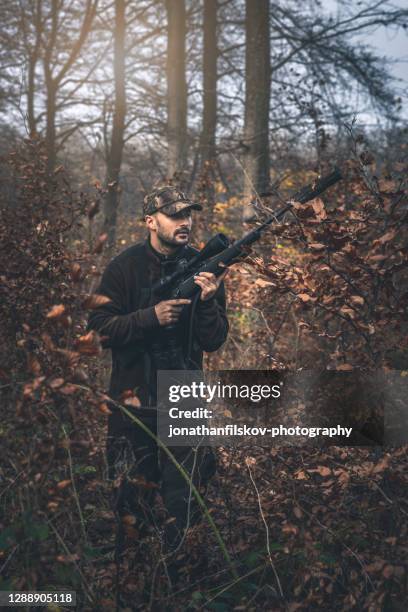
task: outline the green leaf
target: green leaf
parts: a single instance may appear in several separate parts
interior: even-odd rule
[[[97,470],[94,466],[90,465],[82,466],[76,466],[74,469],[74,473],[80,475],[92,474],[97,472]]]
[[[192,593],[192,600],[194,601],[198,601],[202,599],[203,599],[203,595],[200,591],[196,591]]]
[[[277,543],[271,543],[270,546],[270,550],[273,550],[278,551],[283,550],[284,546],[282,544],[275,542]]]
[[[76,569],[67,565],[56,564],[54,568],[54,575],[59,585],[68,586],[79,587],[81,580],[77,573]]]
[[[338,562],[336,558],[332,555],[328,553],[321,553],[319,556],[319,558],[322,562],[327,564],[330,565],[336,565]]]
[[[94,548],[90,546],[84,546],[83,551],[85,558],[90,559],[95,559],[100,557],[103,553],[103,548]]]
[[[43,523],[32,523],[26,526],[26,535],[35,541],[44,541],[48,538],[49,534],[49,529],[47,524]]]
[[[12,527],[7,527],[1,532],[0,537],[0,549],[2,550],[6,550],[12,546],[15,545],[16,541],[16,535]]]
[[[248,554],[245,558],[245,563],[249,568],[253,568],[254,567],[259,563],[259,559],[260,559],[262,555],[262,551],[252,551],[252,552]]]

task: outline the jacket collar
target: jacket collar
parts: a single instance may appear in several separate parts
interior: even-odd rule
[[[183,245],[173,254],[167,255],[160,253],[152,247],[150,242],[150,238],[147,238],[145,242],[145,249],[147,256],[152,263],[156,266],[160,267],[162,264],[173,263],[181,258],[186,255],[187,247]]]

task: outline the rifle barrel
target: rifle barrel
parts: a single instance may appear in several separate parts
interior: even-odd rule
[[[267,219],[260,225],[252,229],[241,238],[232,243],[229,247],[201,264],[196,271],[196,274],[205,271],[211,272],[218,276],[223,273],[223,268],[218,265],[223,264],[226,266],[242,254],[242,247],[251,244],[260,238],[261,233],[267,226],[283,217],[285,213],[291,210],[293,200],[303,204],[317,197],[327,189],[341,179],[342,175],[339,169],[335,168],[333,172],[317,181],[314,185],[304,187],[292,197],[290,202],[280,209],[273,215]],[[172,297],[183,298],[188,298],[200,290],[194,281],[194,276],[192,273],[174,289]]]

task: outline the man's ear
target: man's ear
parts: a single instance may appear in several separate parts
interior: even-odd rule
[[[146,215],[145,217],[145,221],[147,228],[151,231],[156,231],[156,219],[151,215]]]

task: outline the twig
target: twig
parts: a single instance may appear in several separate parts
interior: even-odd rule
[[[365,569],[364,564],[360,557],[346,544],[339,538],[335,532],[325,525],[316,517],[310,513],[302,506],[298,503],[299,507],[311,518],[317,522],[320,526],[330,533],[330,534],[341,542],[342,546],[352,554],[359,564],[365,575],[368,582],[369,582],[373,589],[376,589],[370,577]]]
[[[10,553],[2,566],[1,565],[0,571],[0,575],[2,574],[9,562],[18,548],[19,548],[20,544],[17,544]]]
[[[72,458],[69,445],[70,441],[66,432],[64,424],[62,429],[68,443],[67,446],[67,450],[69,461],[70,476],[71,478],[73,492],[77,507],[80,519],[82,532],[84,540],[87,545],[87,536],[85,527],[85,523],[80,504],[78,493],[76,488],[73,470]]]
[[[84,575],[75,560],[73,562],[79,575],[80,575],[82,579],[85,592],[89,600],[92,602],[94,601],[94,594],[91,588],[88,584]],[[72,555],[69,550],[63,539],[55,527],[49,519],[47,522],[55,534],[57,538],[64,550],[67,555],[72,559]]]
[[[282,588],[280,580],[273,562],[270,548],[269,529],[262,507],[260,496],[259,492],[251,471],[249,463],[246,463],[251,481],[253,485],[257,496],[258,504],[262,520],[264,524],[266,533],[266,544],[269,561],[271,566],[278,586],[279,592],[282,598],[284,598],[284,594]]]
[[[262,564],[245,574],[239,577],[234,581],[229,583],[223,588],[214,595],[211,599],[207,600],[204,605],[206,606],[224,593],[231,589],[237,584],[252,575],[266,568],[266,564]],[[218,588],[220,587],[215,587]],[[205,608],[200,608],[203,609]]]

